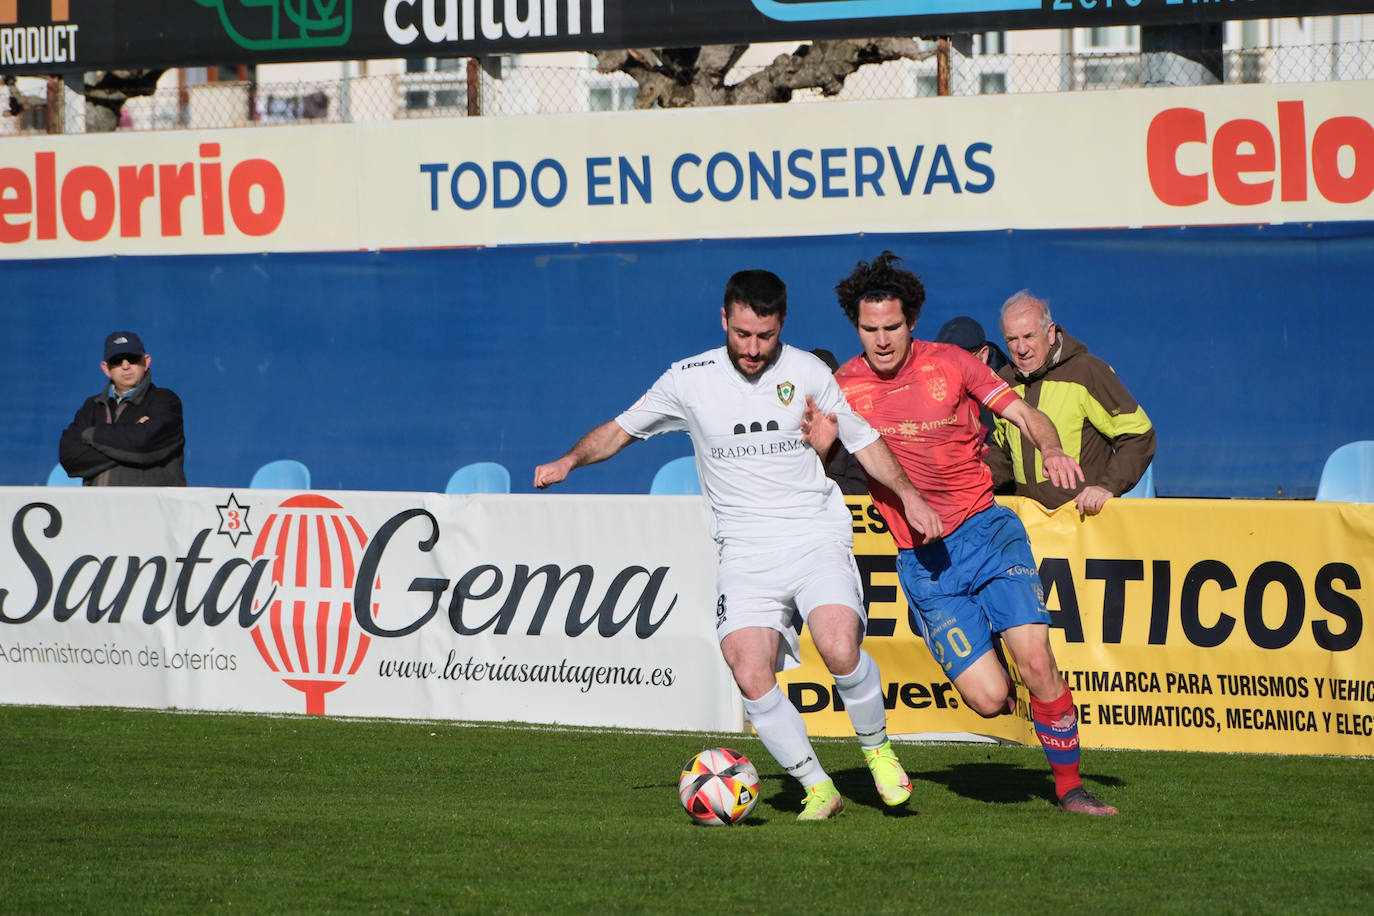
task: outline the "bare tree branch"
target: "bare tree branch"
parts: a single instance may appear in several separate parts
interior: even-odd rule
[[[19,116],[26,110],[46,105],[46,96],[25,95],[18,87],[16,77],[6,74],[3,78],[3,83],[7,91],[8,99],[4,113],[13,116]]]
[[[104,132],[117,130],[122,105],[130,98],[154,94],[159,80],[166,69],[124,70],[92,71],[84,73],[82,94],[87,101],[86,116],[86,130],[90,132]],[[47,96],[29,96],[19,92],[14,76],[5,75],[3,81],[9,95],[7,114],[18,117],[24,110],[47,106]],[[61,77],[49,77],[60,82]]]
[[[636,108],[667,108],[787,102],[797,90],[816,89],[828,97],[839,93],[848,77],[863,66],[901,59],[923,60],[936,54],[911,37],[817,41],[800,46],[791,53],[780,55],[765,67],[728,86],[725,81],[748,45],[712,45],[684,48],[644,48],[596,52],[598,72],[624,72],[638,83]]]

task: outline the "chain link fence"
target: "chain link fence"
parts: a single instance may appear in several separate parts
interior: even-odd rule
[[[205,81],[205,70],[168,74],[162,85],[177,77],[173,85],[125,103],[119,120],[120,130],[153,130],[314,123],[342,123],[437,117],[532,115],[634,109],[638,85],[623,73],[598,73],[591,55],[563,55],[547,65],[535,54],[480,65],[472,59],[372,62],[372,67],[394,66],[397,72],[321,81],[261,82],[253,80]],[[1081,51],[1068,54],[964,54],[944,51],[933,42],[925,58],[864,66],[849,76],[836,98],[851,100],[892,100],[931,96],[1082,91],[1164,85],[1275,83],[1374,79],[1374,40],[1335,44],[1267,47],[1200,53],[1193,58],[1167,53]],[[55,132],[52,102],[61,84],[51,79],[45,88],[23,92],[11,85],[11,115],[0,119],[0,134]],[[736,67],[726,83],[741,81],[760,68]],[[793,102],[822,100],[818,89],[795,92]]]

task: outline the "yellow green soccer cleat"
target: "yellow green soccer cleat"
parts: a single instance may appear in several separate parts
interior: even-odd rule
[[[807,788],[803,810],[796,818],[801,821],[814,821],[827,819],[843,814],[844,802],[832,780],[828,779],[823,782]]]
[[[879,794],[885,804],[889,806],[901,805],[910,797],[912,790],[911,781],[898,760],[889,741],[885,741],[879,748],[863,749],[864,759],[870,770]]]

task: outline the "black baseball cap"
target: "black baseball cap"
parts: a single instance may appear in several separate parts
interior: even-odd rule
[[[107,336],[104,345],[104,359],[107,363],[114,355],[127,355],[141,358],[146,355],[142,340],[132,331],[116,331]]]
[[[941,328],[935,338],[935,342],[954,344],[970,352],[977,351],[987,343],[983,327],[975,320],[966,316],[958,316],[946,322]]]

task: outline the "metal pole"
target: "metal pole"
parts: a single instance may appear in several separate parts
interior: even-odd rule
[[[470,56],[466,61],[466,77],[465,81],[466,95],[466,114],[471,117],[481,116],[481,67],[478,59]]]
[[[352,63],[344,60],[341,64],[341,82],[340,86],[338,120],[342,123],[349,123],[351,119],[351,75]]]

